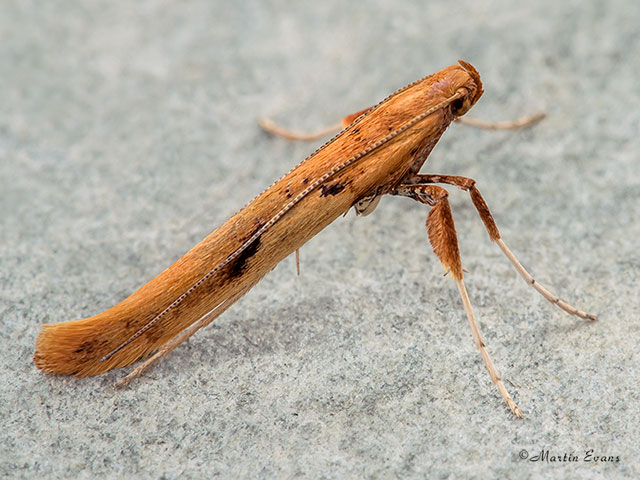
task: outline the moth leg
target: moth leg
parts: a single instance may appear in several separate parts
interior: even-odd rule
[[[463,117],[457,117],[455,120],[456,122],[479,128],[491,130],[513,130],[534,124],[543,119],[546,115],[545,113],[541,112],[536,114],[519,118],[512,121],[488,122],[476,119]]]
[[[150,357],[114,385],[114,389],[120,389],[127,386],[133,379],[141,375],[162,358],[167,355],[199,330],[207,326],[220,315],[223,313],[252,287],[248,287],[233,296],[222,302],[192,325],[183,331],[159,349],[154,355]]]
[[[432,207],[428,215],[426,223],[429,240],[434,252],[441,262],[445,269],[455,281],[460,294],[476,347],[480,352],[491,379],[498,389],[506,404],[517,417],[522,418],[523,414],[506,389],[489,355],[484,342],[463,281],[463,272],[455,227],[448,199],[448,192],[441,187],[432,185],[413,185],[402,184],[391,193],[395,195],[405,196]]]
[[[265,117],[261,118],[258,123],[261,128],[267,132],[275,136],[279,136],[289,140],[300,141],[314,141],[336,132],[348,126],[357,118],[372,108],[368,108],[344,117],[341,122],[314,132],[303,132],[291,130],[284,127]]]
[[[297,276],[300,277],[300,250],[298,249],[297,248],[295,252],[296,268],[297,272]]]
[[[366,216],[371,214],[375,209],[378,205],[382,197],[376,192],[372,194],[362,198],[353,205],[356,215]]]
[[[484,199],[475,185],[475,180],[466,177],[446,175],[416,175],[407,179],[406,182],[411,185],[441,183],[452,185],[469,192],[471,199],[483,222],[491,240],[497,243],[505,255],[514,266],[525,282],[536,290],[546,299],[568,313],[579,317],[585,320],[597,321],[597,316],[580,310],[570,305],[552,293],[539,283],[530,275],[503,241],[490,211]]]

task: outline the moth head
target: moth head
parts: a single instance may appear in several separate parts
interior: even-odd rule
[[[476,69],[470,64],[459,59],[460,66],[465,70],[468,75],[468,78],[456,91],[457,98],[453,100],[451,104],[452,112],[455,116],[462,116],[475,104],[483,93],[483,88],[480,76]]]

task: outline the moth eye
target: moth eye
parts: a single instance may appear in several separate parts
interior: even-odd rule
[[[453,115],[459,116],[463,115],[470,109],[471,105],[471,101],[467,97],[463,97],[455,100],[451,103],[452,111]]]
[[[452,104],[451,103],[453,112],[455,113],[462,109],[464,101],[462,98],[458,98]]]

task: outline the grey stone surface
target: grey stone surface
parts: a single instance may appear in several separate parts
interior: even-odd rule
[[[509,1],[405,2],[215,2],[197,0],[184,2],[0,2],[0,478],[39,478],[223,478],[638,478],[640,471],[638,316],[640,169],[640,9],[631,1],[560,2],[543,0],[522,8]],[[549,117],[534,128],[517,132],[490,132],[454,125],[436,149],[424,170],[474,177],[491,207],[506,241],[538,278],[575,305],[601,315],[599,323],[586,324],[557,310],[527,288],[488,239],[465,193],[451,191],[469,290],[491,355],[527,418],[512,418],[492,384],[474,347],[455,287],[426,245],[425,208],[408,200],[389,198],[368,218],[342,217],[302,249],[302,278],[296,278],[293,260],[288,258],[232,309],[125,391],[110,389],[125,370],[83,380],[43,375],[30,359],[40,324],[82,318],[109,308],[158,273],[315,148],[268,137],[255,124],[261,114],[302,129],[322,126],[371,104],[402,85],[455,62],[459,57],[475,64],[484,78],[486,93],[469,115],[488,120],[507,119],[544,109]],[[579,458],[571,462],[529,462],[518,457],[526,449],[531,457],[543,449]],[[584,462],[585,451],[619,457],[619,463]]]

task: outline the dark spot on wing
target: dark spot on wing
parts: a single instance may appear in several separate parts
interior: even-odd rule
[[[321,185],[321,197],[325,197],[330,195],[334,196],[338,194],[344,190],[346,186],[351,182],[349,181],[341,184],[337,182],[329,185]]]
[[[233,260],[228,264],[228,274],[230,278],[232,278],[242,274],[246,267],[246,263],[258,250],[260,243],[260,239],[259,237],[254,240]]]
[[[159,342],[159,341],[162,337],[164,332],[162,328],[154,328],[153,327],[145,333],[146,337],[146,341],[150,344],[155,344]],[[176,308],[180,307],[180,305],[179,304]],[[157,327],[157,325],[153,326]]]
[[[251,257],[257,253],[260,245],[260,236],[255,239],[227,265],[227,274],[230,279],[242,274],[246,268],[246,263]],[[262,224],[260,223],[248,238],[250,238],[258,231],[262,228]]]
[[[78,354],[82,354],[82,357],[89,357],[97,351],[104,350],[109,343],[109,339],[101,339],[98,337],[81,343],[74,353]]]
[[[92,341],[85,341],[80,345],[78,349],[75,350],[75,353],[83,353],[88,354],[92,353],[93,349],[94,349],[94,345]]]

